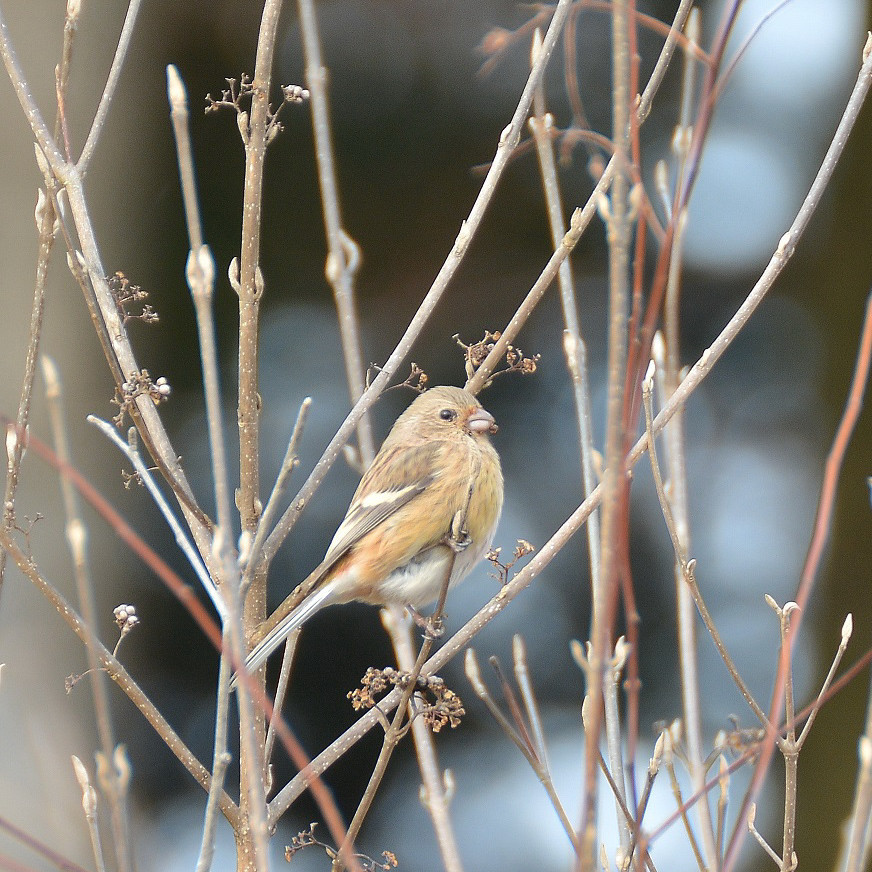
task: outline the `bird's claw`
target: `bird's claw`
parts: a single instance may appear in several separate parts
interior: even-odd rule
[[[446,543],[454,552],[458,554],[465,550],[472,542],[472,539],[468,532],[463,529],[456,533],[452,532],[446,539]]]
[[[445,629],[441,615],[431,615],[426,621],[424,628],[424,638],[431,640],[436,640],[442,637],[445,633]]]
[[[443,624],[442,617],[438,615],[424,616],[410,604],[405,607],[415,623],[423,632],[424,637],[430,639],[435,640],[444,635],[445,630]]]

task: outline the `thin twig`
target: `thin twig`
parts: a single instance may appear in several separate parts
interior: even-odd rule
[[[227,653],[230,649],[229,634],[229,622],[225,627],[218,675],[212,773],[204,817],[200,851],[195,872],[208,872],[214,858],[217,821],[219,809],[219,799],[222,791],[227,769],[232,759],[227,746],[228,730],[228,719],[230,692],[229,687],[232,667]]]
[[[784,736],[777,742],[785,763],[784,782],[782,853],[781,872],[787,872],[785,866],[787,859],[794,856],[798,791],[798,761],[800,748],[796,741],[796,736],[793,677],[792,663],[789,663],[784,686],[784,702],[787,725]],[[799,616],[799,609],[796,603],[790,602],[781,607],[771,597],[767,597],[767,602],[775,611],[779,619],[780,648],[779,657],[790,657],[791,637],[795,631],[791,619],[793,615]]]
[[[99,829],[99,821],[97,805],[97,794],[92,784],[86,768],[80,759],[72,754],[72,760],[74,771],[82,792],[82,805],[88,828],[97,872],[106,872],[106,868]]]
[[[231,662],[242,663],[245,655],[241,576],[231,540],[233,528],[216,336],[213,307],[215,264],[209,247],[204,244],[188,125],[187,96],[181,78],[171,65],[168,69],[168,89],[190,244],[186,275],[195,309],[199,340],[218,526],[213,535],[213,557],[223,571],[214,580],[227,610],[221,615],[224,621],[216,707],[216,725],[213,761],[213,787],[208,798],[197,872],[207,872],[212,862],[217,815],[216,794],[223,782],[228,764],[227,735]],[[240,712],[240,759],[250,761],[258,758],[261,720],[253,710],[247,688],[241,688],[238,696]],[[243,766],[240,773],[249,772],[248,783],[242,781],[256,810],[249,818],[255,859],[265,858],[267,840],[264,805],[256,793],[263,782]],[[236,835],[241,847],[243,834],[237,831]]]
[[[421,800],[431,819],[445,872],[462,872],[463,865],[448,808],[449,802],[445,785],[448,774],[441,771],[432,732],[422,718],[413,718],[411,724],[412,737],[422,779]],[[382,619],[388,628],[397,658],[397,665],[400,670],[412,672],[416,660],[410,621],[397,606],[382,611]]]
[[[77,163],[78,172],[83,178],[86,173],[98,140],[104,126],[107,115],[118,84],[133,34],[136,20],[141,4],[141,0],[131,0],[127,12],[108,77],[84,147]]]
[[[629,653],[629,645],[623,636],[616,641],[612,658],[608,661],[603,683],[603,706],[609,770],[613,778],[620,846],[623,854],[627,855],[631,838],[630,827],[632,823],[623,812],[622,807],[627,807],[627,788],[624,763],[619,702],[619,691],[622,675]]]
[[[706,865],[695,834],[687,813],[687,804],[683,801],[680,786],[675,771],[673,754],[669,754],[666,767],[670,777],[670,782],[675,800],[678,807],[687,838],[687,841],[691,848],[695,858],[699,872],[706,872]]]
[[[712,102],[717,102],[731,78],[735,70],[765,24],[792,1],[790,0],[782,0],[767,11],[747,33],[741,45],[735,53],[729,64],[715,84],[712,94]]]
[[[252,544],[247,562],[248,567],[255,565],[258,561],[261,548],[271,529],[272,523],[279,510],[279,503],[284,495],[291,475],[298,462],[298,447],[312,402],[312,397],[305,397],[301,403],[282,463],[272,491],[262,515]]]
[[[170,64],[167,68],[168,92],[190,248],[186,270],[186,277],[194,304],[200,344],[200,350],[217,515],[219,528],[224,532],[224,541],[229,545],[232,528],[230,490],[225,446],[226,440],[223,423],[220,380],[213,307],[214,297],[215,263],[210,250],[203,242],[202,224],[196,190],[196,178],[188,122],[187,94],[182,80],[174,66]]]
[[[302,627],[293,631],[285,640],[282,660],[273,705],[275,711],[281,712],[290,681],[290,676]],[[264,780],[267,786],[267,795],[271,784],[271,762],[276,736],[275,719],[271,719],[266,733],[264,756]]]
[[[840,860],[835,867],[843,872],[861,872],[866,867],[870,850],[870,821],[872,821],[872,684],[870,684],[870,692],[867,707],[865,729],[858,742],[859,768],[850,818],[848,826],[843,829],[845,833]]]
[[[56,215],[53,203],[40,188],[38,192],[36,216],[39,239],[35,284],[31,315],[28,346],[25,361],[25,369],[16,418],[15,432],[26,434],[29,426],[31,401],[44,314],[46,281],[50,254],[53,244]],[[15,504],[21,464],[26,440],[16,439],[11,452],[7,451],[7,471],[4,494],[3,511],[3,527],[9,533],[15,525]],[[6,562],[6,552],[0,552],[0,592],[2,592]]]
[[[187,610],[217,651],[221,651],[221,634],[210,614],[190,586],[159,557],[130,526],[105,498],[75,467],[61,461],[49,447],[35,436],[29,438],[30,449],[58,470],[62,476],[69,479],[82,496],[108,524],[120,539],[162,582]]]
[[[696,790],[705,782],[701,704],[699,686],[695,609],[680,566],[676,563],[674,573],[676,589],[676,606],[683,714],[691,780]],[[669,396],[677,388],[681,378],[679,305],[680,301],[680,276],[688,208],[684,208],[677,214],[664,303],[664,332],[665,344],[661,376],[664,389],[660,396]],[[676,524],[676,531],[686,554],[691,548],[686,461],[686,448],[684,414],[680,411],[665,430],[670,501]],[[675,188],[682,188],[692,128],[692,107],[696,94],[696,62],[689,48],[684,54],[680,116],[673,136],[672,147],[678,166]],[[714,868],[718,855],[718,846],[708,805],[701,802],[697,811],[708,866]],[[689,15],[685,32],[689,46],[698,46],[700,39],[700,12],[698,8]]]
[[[607,398],[604,487],[601,517],[600,567],[592,593],[588,688],[588,717],[585,723],[585,756],[583,798],[579,829],[582,844],[576,868],[583,872],[594,872],[597,843],[596,814],[598,779],[596,774],[600,732],[604,716],[604,687],[608,650],[611,646],[613,604],[622,556],[620,552],[621,522],[626,492],[623,415],[628,346],[627,327],[630,309],[629,275],[633,217],[630,202],[630,95],[629,0],[614,0],[612,7],[612,135],[617,163],[612,182],[610,199],[600,199],[600,209],[606,226],[609,255]]]
[[[530,674],[526,645],[523,637],[519,634],[515,634],[512,639],[513,667],[515,678],[523,700],[534,745],[538,757],[550,771],[542,721]]]
[[[765,713],[759,705],[739,672],[704,602],[695,577],[695,560],[689,560],[679,537],[669,501],[665,492],[654,438],[652,401],[653,377],[654,364],[652,362],[643,385],[643,402],[648,440],[648,452],[656,491],[666,525],[673,547],[676,561],[679,565],[685,582],[707,630],[730,674],[746,702],[765,728],[769,726]]]
[[[655,743],[653,754],[647,767],[646,780],[639,801],[636,814],[636,819],[626,859],[631,862],[638,845],[645,841],[646,847],[643,855],[648,858],[647,845],[647,840],[643,840],[641,828],[651,795],[656,777],[660,770],[666,741],[662,732]]]
[[[594,450],[590,392],[586,345],[583,339],[570,261],[567,257],[561,264],[558,271],[558,277],[565,330],[564,349],[572,382],[579,436],[583,490],[585,497],[592,492],[597,483],[593,456]],[[546,110],[544,87],[540,84],[534,98],[534,114],[529,121],[535,140],[553,245],[557,250],[566,231],[553,149],[549,132],[554,119]],[[592,576],[599,573],[599,516],[595,511],[588,520],[587,530],[589,561]],[[534,57],[541,42],[540,31],[536,29],[534,40]]]
[[[196,175],[190,137],[188,101],[186,88],[177,67],[172,64],[166,66],[167,82],[167,93],[170,106],[170,115],[176,148],[184,210],[188,235],[190,250],[199,251],[204,241],[197,191]]]
[[[328,73],[323,61],[313,0],[298,0],[299,21],[304,53],[307,86],[310,92],[315,151],[328,250],[325,272],[334,294],[347,377],[352,403],[356,403],[365,390],[365,368],[354,294],[354,283],[360,260],[359,247],[343,228],[336,177],[327,89]],[[358,444],[362,458],[374,456],[375,450],[370,415],[365,411],[357,425]]]
[[[634,831],[638,832],[639,824],[634,819],[632,813],[624,800],[619,787],[602,754],[598,748],[596,756],[599,770],[605,778],[624,821]],[[645,850],[643,854],[643,861],[650,872],[657,872],[649,853]],[[589,715],[589,696],[586,696],[582,706],[582,719],[586,726],[586,721]],[[582,657],[575,657],[583,668],[586,677],[589,671],[589,663],[586,656]],[[624,853],[618,867],[623,868],[629,853]]]
[[[746,821],[748,830],[764,851],[775,863],[779,869],[783,869],[783,861],[773,849],[768,844],[765,839],[756,828],[755,824],[756,808],[756,804],[752,804],[749,809]]]
[[[802,747],[821,708],[840,664],[853,631],[853,622],[852,615],[848,614],[842,625],[840,643],[824,681],[822,684],[816,699],[812,705],[810,711],[797,742],[798,746]]]
[[[561,265],[569,255],[583,234],[595,212],[590,200],[585,207],[575,210],[570,221],[570,228],[564,236],[528,293],[500,335],[493,348],[465,385],[465,389],[473,393],[478,393],[488,384],[491,376],[522,327],[527,321],[558,274]]]
[[[385,733],[381,749],[363,796],[350,823],[344,840],[332,865],[333,872],[340,872],[354,861],[353,844],[370,810],[393,753],[406,730],[405,719],[414,717],[410,704],[418,681],[436,638],[434,634],[426,633],[420,649],[400,693],[394,717]],[[436,625],[441,621],[448,590],[453,573],[458,551],[451,546],[439,597],[431,621]],[[467,504],[457,515],[451,529],[463,532],[466,528],[466,518],[472,493],[470,488]]]
[[[719,775],[718,784],[719,788],[716,817],[716,836],[715,843],[718,851],[717,858],[719,865],[721,860],[721,852],[723,845],[729,799],[730,772],[723,754],[719,754]]]
[[[518,730],[500,709],[483,680],[475,651],[472,647],[468,647],[465,652],[464,661],[464,671],[477,696],[487,708],[498,725],[512,742],[516,745],[533,766],[534,760],[533,750],[520,734]],[[572,842],[575,835],[570,825],[567,834]]]
[[[41,842],[31,835],[0,816],[0,830],[25,846],[62,872],[89,872],[82,867],[60,854],[48,845]],[[4,868],[24,872],[31,872],[31,867],[24,867],[11,858],[0,854],[0,860],[4,864]]]
[[[87,549],[88,535],[75,489],[68,477],[61,475],[60,481],[66,520],[66,536],[72,557],[77,593],[87,636],[86,647],[97,731],[103,753],[107,760],[111,760],[116,743],[104,674],[100,668],[96,645],[98,623],[96,602]],[[57,455],[61,463],[70,464],[70,448],[63,404],[62,387],[56,366],[50,358],[43,356],[41,362],[50,422]],[[123,811],[123,799],[117,774],[112,770],[109,781],[108,800],[116,860],[121,871],[131,868],[131,853],[128,836],[128,824]]]
[[[689,14],[693,7],[693,0],[681,0],[668,34],[652,73],[639,101],[637,109],[637,117],[640,125],[646,120],[650,112],[654,97],[666,73],[680,35]]]
[[[481,676],[474,649],[468,647],[463,661],[465,673],[479,699],[484,703],[497,723],[526,759],[544,788],[573,849],[578,852],[578,841],[575,831],[555,788],[548,763],[538,710],[534,698],[527,698],[532,692],[528,677],[524,679],[521,689],[530,722],[530,731],[521,718],[509,687],[504,686],[504,692],[514,719],[515,725],[505,716],[491,695]],[[524,665],[515,669],[516,677],[526,669],[526,660]],[[535,714],[530,718],[531,707]],[[513,648],[518,648],[513,641]],[[515,635],[514,640],[521,639]]]
[[[265,0],[259,30],[252,89],[251,109],[247,127],[243,132],[246,155],[239,268],[238,400],[237,415],[239,442],[239,484],[236,500],[243,536],[254,536],[261,513],[259,432],[260,422],[260,403],[258,371],[258,339],[260,303],[264,285],[260,264],[260,244],[262,225],[262,195],[269,115],[269,102],[281,0]],[[242,814],[250,823],[250,831],[237,833],[237,850],[248,869],[266,869],[268,862],[267,844],[268,840],[266,797],[262,775],[265,734],[263,713],[252,709],[247,687],[242,686],[239,695],[241,748],[240,759],[240,805]],[[266,616],[266,572],[256,571],[247,589],[242,607],[242,629],[246,638]],[[249,753],[253,741],[257,752]]]
[[[251,110],[245,137],[246,157],[239,270],[239,386],[238,411],[240,450],[240,488],[237,499],[243,531],[254,532],[261,511],[259,489],[259,425],[258,364],[257,360],[259,309],[263,281],[259,265],[264,164],[266,156],[270,90],[281,0],[266,0],[261,18],[252,88]]]

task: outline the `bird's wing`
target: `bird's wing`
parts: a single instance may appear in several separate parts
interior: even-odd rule
[[[425,491],[435,481],[435,475],[429,472],[423,475],[416,475],[412,482],[393,482],[389,489],[377,491],[371,489],[365,492],[363,487],[367,479],[363,480],[349,510],[333,538],[320,568],[326,571],[336,563],[343,555],[366,535],[416,497]]]
[[[394,447],[389,451],[381,450],[363,477],[353,498],[347,514],[334,535],[319,569],[326,571],[368,533],[430,487],[435,480],[436,456],[439,450],[438,445],[413,445],[405,448]]]

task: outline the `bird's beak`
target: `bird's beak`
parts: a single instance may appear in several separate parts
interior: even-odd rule
[[[488,433],[493,434],[497,432],[498,428],[492,415],[483,408],[476,408],[470,415],[467,420],[466,425],[467,430],[474,435]]]

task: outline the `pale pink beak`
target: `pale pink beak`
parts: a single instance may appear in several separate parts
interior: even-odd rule
[[[470,415],[467,420],[466,425],[467,430],[473,434],[496,433],[498,428],[492,415],[483,408],[476,408]]]

